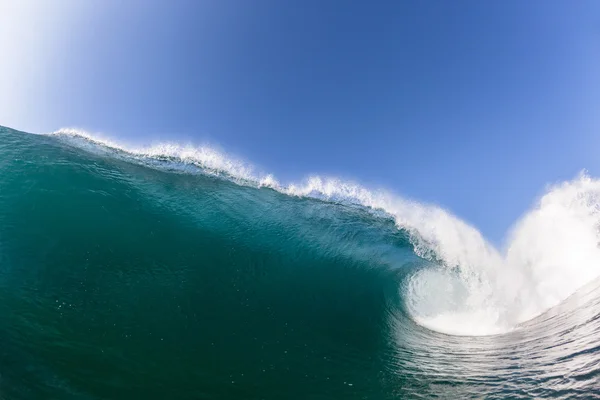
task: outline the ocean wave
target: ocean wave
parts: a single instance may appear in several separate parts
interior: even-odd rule
[[[599,388],[600,287],[598,241],[600,182],[584,173],[572,180],[552,185],[512,228],[502,249],[494,247],[472,226],[439,207],[339,179],[313,176],[300,183],[284,184],[220,150],[173,143],[137,147],[72,130],[39,136],[0,128],[0,341],[0,398],[174,398],[185,399],[210,398],[493,398],[590,398]]]
[[[600,253],[598,228],[600,224],[600,181],[583,173],[574,180],[551,186],[531,210],[515,224],[502,252],[496,249],[473,227],[439,207],[405,199],[385,190],[372,190],[357,184],[337,179],[312,176],[301,183],[281,184],[272,174],[258,174],[251,165],[208,147],[163,143],[145,147],[128,146],[81,131],[72,129],[61,129],[51,135],[66,143],[94,152],[114,156],[155,168],[186,173],[199,173],[220,176],[240,184],[273,189],[287,195],[362,206],[374,213],[382,213],[393,218],[398,228],[408,231],[416,254],[432,262],[428,268],[415,271],[400,288],[411,316],[420,325],[439,332],[457,335],[489,335],[509,332],[560,303],[584,285],[600,275]]]

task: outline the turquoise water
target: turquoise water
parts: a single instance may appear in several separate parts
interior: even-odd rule
[[[311,180],[307,186],[281,186],[271,177],[254,177],[241,165],[217,153],[173,147],[135,151],[72,133],[33,135],[0,127],[0,399],[292,399],[483,398],[600,398],[600,286],[594,249],[574,244],[563,253],[548,249],[549,257],[560,262],[529,269],[524,279],[516,267],[509,277],[495,262],[545,260],[537,253],[530,255],[517,238],[506,256],[491,248],[473,229],[438,208],[392,199],[337,181]],[[582,177],[585,205],[593,211],[596,181]],[[562,261],[580,255],[576,267]],[[596,221],[592,211],[581,221]],[[475,270],[476,259],[487,260]]]

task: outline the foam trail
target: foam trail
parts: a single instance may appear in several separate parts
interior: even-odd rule
[[[76,130],[64,129],[53,134],[62,140],[91,151],[102,151],[153,167],[186,172],[199,172],[224,176],[234,181],[259,187],[266,186],[285,194],[355,204],[384,212],[394,218],[398,227],[409,232],[417,254],[432,261],[434,266],[418,271],[407,280],[404,287],[408,310],[416,322],[433,330],[458,335],[483,335],[503,333],[553,307],[600,274],[600,256],[598,228],[600,224],[600,182],[583,174],[574,180],[550,188],[535,207],[516,224],[503,255],[486,241],[476,229],[441,208],[407,200],[385,191],[373,191],[352,183],[330,178],[312,177],[301,184],[282,185],[271,175],[256,174],[252,166],[207,147],[183,146],[169,143],[137,148],[129,147]]]

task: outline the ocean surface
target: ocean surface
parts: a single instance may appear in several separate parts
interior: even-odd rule
[[[312,177],[299,184],[281,184],[272,175],[260,175],[249,165],[210,148],[162,144],[142,148],[128,147],[73,130],[64,130],[48,135],[32,135],[0,127],[0,399],[524,399],[537,398],[600,399],[600,181],[583,174],[571,181],[553,185],[515,225],[502,249],[496,249],[473,227],[440,208],[331,178]]]

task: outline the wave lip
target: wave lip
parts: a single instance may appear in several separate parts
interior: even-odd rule
[[[112,155],[121,155],[132,161],[142,162],[148,166],[184,172],[193,172],[189,167],[195,167],[204,173],[227,177],[240,182],[251,182],[263,186],[276,186],[277,184],[271,175],[257,175],[253,167],[249,164],[229,156],[208,146],[199,147],[167,142],[145,147],[129,146],[79,130],[71,128],[64,128],[49,134],[73,145],[94,152],[114,153]]]
[[[416,322],[432,330],[457,335],[486,335],[510,332],[520,324],[555,306],[588,282],[600,275],[600,256],[598,228],[600,224],[600,182],[583,173],[572,181],[553,186],[515,226],[508,240],[504,254],[495,249],[476,229],[439,207],[408,200],[383,190],[374,191],[353,183],[337,179],[314,176],[301,183],[283,185],[270,174],[257,174],[251,165],[208,147],[197,147],[168,143],[145,147],[127,146],[73,129],[62,129],[50,135],[89,151],[102,152],[152,167],[183,172],[199,172],[225,177],[241,184],[259,187],[268,187],[287,195],[360,205],[372,211],[393,217],[398,228],[408,231],[416,254],[432,262],[433,267],[414,273],[402,287],[408,310]]]

